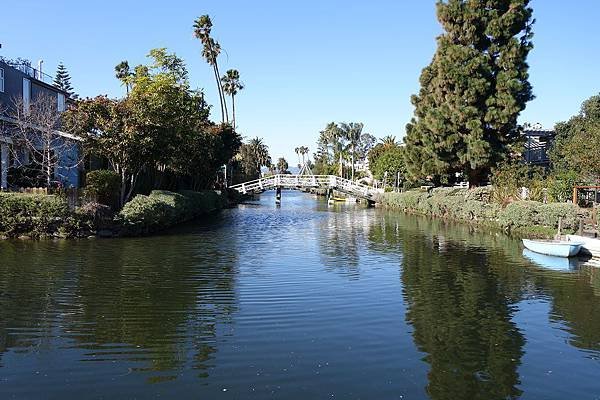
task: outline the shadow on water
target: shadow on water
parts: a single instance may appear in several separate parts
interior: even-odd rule
[[[16,353],[35,353],[48,348],[78,349],[79,362],[116,364],[118,373],[144,373],[149,382],[176,378],[176,371],[186,365],[201,372],[211,366],[217,322],[226,322],[236,307],[234,285],[235,243],[224,244],[208,243],[200,250],[194,244],[208,234],[201,226],[195,236],[188,236],[184,242],[181,236],[167,235],[149,238],[102,241],[15,243],[0,244],[2,259],[0,268],[0,350],[3,355],[10,348]]]
[[[560,260],[567,263],[566,268],[557,268],[555,259],[549,269],[545,260],[523,258],[520,242],[501,234],[479,232],[470,226],[383,211],[379,211],[380,217],[369,233],[372,248],[378,251],[396,252],[402,256],[401,279],[407,306],[406,320],[414,327],[414,342],[426,355],[424,359],[430,365],[427,392],[434,399],[491,399],[520,398],[523,394],[519,371],[523,360],[526,338],[513,319],[525,301],[539,299],[550,300],[551,311],[548,317],[551,322],[561,322],[557,326],[566,333],[570,344],[584,350],[594,352],[596,361],[600,353],[600,282],[598,269],[579,265],[576,261]],[[546,360],[555,360],[555,354],[545,354]]]

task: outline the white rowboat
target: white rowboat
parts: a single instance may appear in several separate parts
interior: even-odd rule
[[[554,240],[535,240],[523,239],[523,243],[526,248],[537,253],[553,256],[562,257],[571,257],[577,255],[580,251],[583,244],[582,242]]]

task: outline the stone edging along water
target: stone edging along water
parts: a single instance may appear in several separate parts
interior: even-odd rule
[[[449,219],[474,224],[498,228],[510,234],[522,237],[529,237],[550,238],[556,233],[559,218],[562,218],[562,228],[564,233],[572,233],[578,229],[580,219],[585,215],[585,211],[570,203],[544,203],[532,201],[514,201],[503,207],[491,200],[491,191],[489,187],[468,190],[460,188],[437,188],[429,191],[413,190],[400,193],[385,193],[378,198],[377,203],[381,206],[392,209],[398,209],[408,213],[418,214],[432,217]]]

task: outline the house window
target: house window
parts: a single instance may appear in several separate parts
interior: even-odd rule
[[[2,68],[0,68],[0,92],[4,92],[4,69]]]
[[[58,103],[57,106],[58,111],[61,112],[65,111],[65,95],[61,93],[58,93],[57,96]]]
[[[23,78],[23,93],[22,97],[23,103],[23,112],[25,113],[29,113],[30,108],[31,90],[31,82],[28,78]]]

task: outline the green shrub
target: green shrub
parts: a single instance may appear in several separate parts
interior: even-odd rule
[[[465,197],[468,200],[472,200],[487,203],[491,202],[492,194],[493,190],[492,186],[481,186],[483,187],[478,187],[471,189],[466,192]]]
[[[580,181],[577,173],[573,171],[566,171],[557,174],[548,179],[547,183],[548,189],[548,195],[551,201],[564,202],[573,198],[573,189]]]
[[[558,221],[562,216],[562,228],[575,231],[579,226],[579,208],[571,203],[549,203],[547,204],[539,204],[537,211],[536,225],[547,226],[553,228],[558,228]]]
[[[119,218],[122,224],[124,235],[142,235],[159,231],[183,222],[189,221],[199,216],[224,207],[225,203],[224,197],[214,191],[195,192],[191,191],[184,191],[177,193],[166,191],[153,191],[149,196],[138,195],[125,205],[119,214]]]
[[[519,162],[513,162],[504,164],[493,170],[491,181],[493,187],[492,200],[500,204],[505,205],[516,199],[520,199],[520,187],[526,187],[530,189],[530,199],[539,201],[542,200],[543,194],[542,189],[544,185],[543,169],[540,167],[535,167]]]
[[[540,203],[529,201],[519,201],[508,204],[499,214],[499,223],[502,228],[511,229],[531,226],[535,225],[537,208]]]
[[[62,237],[73,237],[88,234],[91,228],[89,219],[85,213],[70,211],[66,201],[58,196],[48,195],[39,195],[15,193],[0,193],[0,234],[10,237],[29,236],[33,238],[39,238],[55,236]]]
[[[460,219],[468,220],[481,221],[493,221],[497,219],[501,209],[498,204],[479,201],[473,200],[466,200],[462,205],[461,209],[462,215],[459,216]]]
[[[500,212],[499,221],[501,227],[511,229],[538,226],[543,226],[554,229],[558,227],[558,221],[561,216],[563,220],[562,225],[563,229],[573,230],[577,229],[579,222],[578,209],[575,205],[566,203],[552,203],[546,204],[530,201],[520,201],[509,204],[505,209]]]
[[[489,187],[470,190],[451,188],[441,188],[432,190],[429,193],[415,190],[402,193],[386,193],[380,196],[379,202],[386,206],[420,214],[467,221],[475,221],[485,223],[491,223],[507,230],[517,231],[522,234],[538,236],[548,236],[557,229],[559,217],[563,219],[562,226],[565,230],[575,231],[579,224],[579,208],[573,204],[565,203],[555,203],[545,204],[535,201],[519,201],[508,204],[504,209],[497,203],[490,201],[491,190]]]
[[[96,170],[86,173],[86,182],[85,191],[86,195],[92,198],[97,202],[110,206],[114,208],[118,203],[120,187],[120,176],[116,172],[109,170]]]

